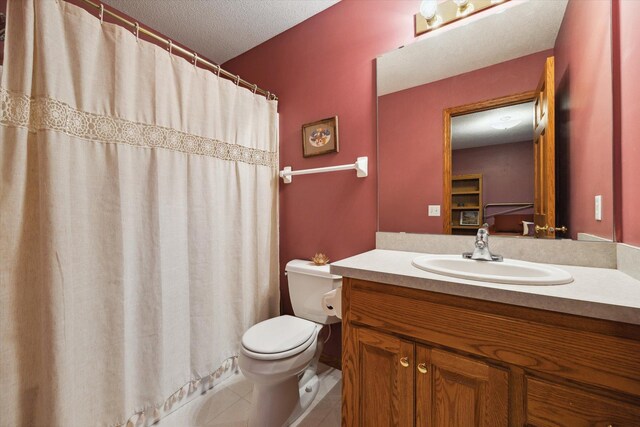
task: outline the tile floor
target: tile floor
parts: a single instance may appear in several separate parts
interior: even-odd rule
[[[239,372],[205,394],[186,404],[157,423],[161,427],[229,427],[246,426],[248,417],[252,393],[252,385],[242,376]],[[318,372],[321,382],[319,392],[311,406],[305,412],[291,427],[340,427],[341,415],[341,371],[320,364]]]

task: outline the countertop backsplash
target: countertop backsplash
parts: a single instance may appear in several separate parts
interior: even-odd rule
[[[578,266],[616,269],[619,253],[618,244],[611,242],[596,242],[567,240],[548,240],[510,237],[490,236],[489,241],[491,252],[509,258],[533,262]],[[376,248],[381,249],[416,252],[439,254],[453,254],[473,251],[475,236],[467,236],[403,233],[382,232],[376,232]],[[640,268],[630,259],[640,260],[640,249],[627,246],[622,252],[629,258],[627,270],[631,270]],[[636,254],[632,254],[635,248]],[[621,269],[625,273],[633,275]]]

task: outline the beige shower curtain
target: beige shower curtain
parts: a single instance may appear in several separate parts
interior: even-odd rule
[[[142,41],[126,29],[102,22],[81,8],[56,0],[9,0],[5,63],[0,88],[0,426],[147,425],[200,388],[209,386],[233,366],[243,331],[254,323],[277,313],[278,306],[277,223],[277,104]]]

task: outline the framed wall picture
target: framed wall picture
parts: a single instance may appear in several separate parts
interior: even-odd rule
[[[338,116],[328,118],[315,122],[303,125],[302,130],[303,158],[330,153],[339,151],[338,138]]]
[[[460,225],[479,225],[479,211],[475,210],[471,210],[465,211],[464,210],[460,212]]]

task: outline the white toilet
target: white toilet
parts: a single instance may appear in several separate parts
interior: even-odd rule
[[[327,315],[322,308],[322,298],[324,294],[340,286],[342,277],[330,274],[329,265],[317,266],[310,261],[302,260],[292,260],[287,265],[285,270],[288,277],[288,285],[291,302],[296,317],[285,315],[263,321],[253,326],[243,334],[239,363],[239,367],[246,378],[254,384],[251,411],[249,419],[249,427],[279,427],[289,425],[298,418],[311,403],[318,392],[319,382],[316,372],[317,364],[324,342],[318,337],[323,326],[341,321],[335,316]]]

